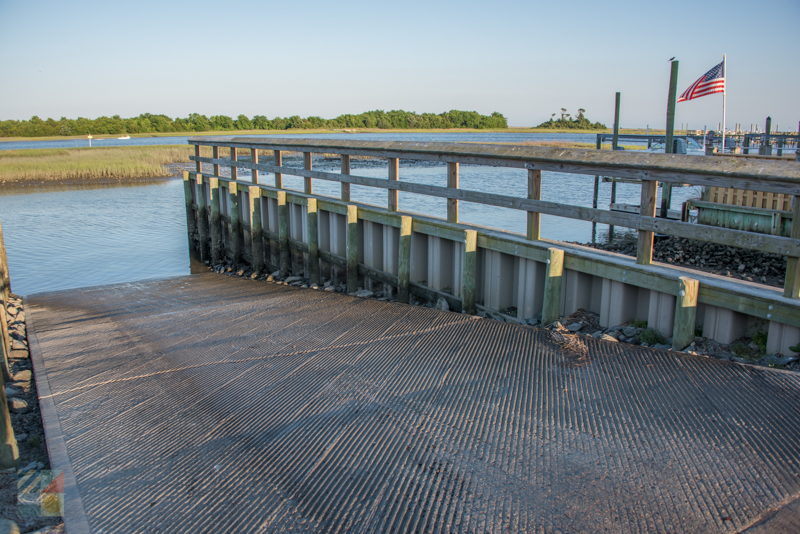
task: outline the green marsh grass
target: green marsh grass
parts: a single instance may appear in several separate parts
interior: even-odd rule
[[[194,147],[186,145],[166,145],[164,146],[139,146],[95,148],[39,149],[0,151],[0,184],[84,183],[111,181],[129,181],[169,176],[173,174],[164,165],[179,162],[187,162]]]

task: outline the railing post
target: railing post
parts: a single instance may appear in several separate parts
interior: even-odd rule
[[[261,188],[255,185],[248,187],[249,197],[250,225],[252,268],[254,272],[258,273],[262,272],[264,265],[263,228],[262,201]]]
[[[655,217],[656,211],[656,198],[658,182],[654,180],[643,180],[641,186],[640,216]],[[638,230],[637,258],[637,264],[648,265],[652,263],[653,251],[654,235],[652,231]]]
[[[279,150],[273,150],[274,158],[274,164],[279,167],[283,165],[282,156],[282,152]],[[282,173],[275,172],[275,188],[283,188],[282,181]]]
[[[464,251],[462,278],[462,311],[469,314],[475,314],[476,310],[475,302],[477,269],[477,231],[471,230],[465,230]]]
[[[388,174],[389,186],[391,187],[392,183],[399,181],[399,158],[389,158],[388,163]],[[399,207],[399,191],[395,189],[388,189],[388,207],[389,211],[398,211]]]
[[[346,221],[347,227],[346,244],[347,292],[351,293],[358,290],[358,272],[359,248],[358,215],[358,207],[352,204],[347,206],[347,216]]]
[[[279,259],[279,269],[282,275],[287,275],[290,270],[290,261],[289,238],[288,234],[289,226],[289,216],[287,200],[287,196],[285,191],[277,191],[277,197],[278,219],[278,237]]]
[[[242,228],[240,200],[238,184],[234,182],[228,182],[228,190],[230,202],[230,209],[228,215],[228,233],[227,246],[230,250],[226,251],[231,263],[235,265],[239,262],[241,256],[242,240]]]
[[[304,168],[307,172],[312,170],[312,153],[308,152],[303,153],[304,164]],[[312,179],[309,177],[304,177],[304,190],[305,194],[312,194]]]
[[[231,166],[231,179],[236,180],[238,179],[238,168],[235,162],[237,161],[238,157],[238,152],[236,147],[230,147],[230,159],[234,162]]]
[[[448,162],[448,174],[447,187],[450,189],[458,189],[460,180],[459,177],[459,162]],[[459,221],[459,203],[457,198],[447,198],[447,222],[456,223]]]
[[[528,169],[528,199],[541,200],[541,170]],[[541,214],[537,212],[527,211],[527,239],[532,240],[540,240],[541,236]]]
[[[560,313],[564,260],[564,252],[562,249],[548,248],[548,255],[543,293],[543,299],[541,325],[546,325],[555,321],[560,317]]]
[[[691,343],[694,339],[696,317],[699,288],[699,284],[698,280],[685,277],[679,277],[679,289],[676,301],[674,318],[672,347],[677,350],[681,350]]]
[[[307,227],[308,257],[308,263],[309,277],[312,284],[320,284],[319,243],[318,220],[318,202],[316,198],[308,198],[306,207]]]
[[[251,164],[258,165],[259,161],[258,149],[251,148]],[[259,170],[255,168],[251,170],[252,181],[255,185],[259,183]]]
[[[194,145],[194,153],[196,158],[199,158],[201,154],[201,148],[199,144],[195,144],[197,145]],[[202,164],[200,161],[196,161],[196,172],[201,174],[202,170]]]
[[[213,146],[212,149],[212,158],[216,160],[217,159],[219,159],[219,147],[217,146]],[[214,176],[219,177],[220,175],[220,166],[218,163],[214,163],[213,166],[213,172]]]
[[[345,175],[349,175],[351,171],[350,160],[350,155],[342,154],[341,157],[341,174]],[[350,202],[350,183],[341,182],[341,192],[340,197],[342,201],[346,202]]]
[[[413,219],[409,216],[401,216],[401,222],[399,234],[398,253],[398,301],[408,303],[409,301],[409,293],[411,258],[410,259],[411,249],[412,227]]]
[[[211,247],[211,258],[213,263],[219,263],[223,257],[221,229],[220,206],[221,200],[219,179],[215,177],[209,178],[210,198],[210,210],[209,223]]]
[[[4,244],[4,240],[2,228],[2,224],[0,224],[0,300],[4,303],[9,297],[11,290],[10,276],[6,250]]]
[[[784,296],[795,299],[800,298],[800,258],[792,257],[788,257],[785,278]],[[794,239],[800,239],[800,196],[796,195],[792,199],[792,224],[790,232],[790,237]]]

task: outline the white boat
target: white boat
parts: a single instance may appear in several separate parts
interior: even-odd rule
[[[118,137],[117,139],[122,140],[127,140],[131,138],[129,135],[125,135],[125,136]]]

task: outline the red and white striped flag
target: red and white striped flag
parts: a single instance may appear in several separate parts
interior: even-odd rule
[[[681,102],[720,92],[725,93],[725,67],[723,61],[713,67],[691,85],[678,98],[677,102]]]

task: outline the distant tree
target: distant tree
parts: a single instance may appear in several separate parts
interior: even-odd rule
[[[561,114],[560,119],[555,119],[556,113],[551,114],[551,119],[538,125],[537,128],[566,129],[607,129],[604,124],[597,122],[593,123],[585,117],[586,109],[579,107],[577,115],[574,120],[565,108],[561,108]]]

